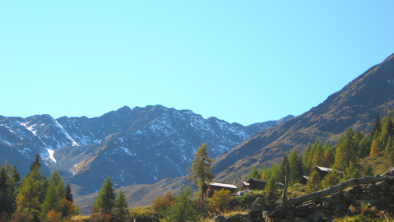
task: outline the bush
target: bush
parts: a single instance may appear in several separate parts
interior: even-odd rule
[[[216,212],[221,212],[221,213],[225,212],[228,208],[230,200],[230,191],[228,190],[222,189],[222,190],[214,192],[213,196],[212,197],[208,206],[210,214],[216,214]]]
[[[191,189],[190,187],[183,191],[185,192],[177,197],[176,198],[174,203],[167,211],[163,211],[163,221],[173,222],[174,221],[191,221],[191,222],[199,220],[199,216],[195,208],[196,208],[195,202],[191,199]]]
[[[263,195],[249,195],[245,196],[239,196],[231,197],[231,198],[229,202],[229,209],[232,210],[236,208],[240,208],[245,209],[249,208],[252,203],[254,202],[257,197],[263,197]]]
[[[153,203],[152,207],[154,212],[158,214],[163,211],[167,211],[174,203],[176,197],[172,194],[171,193],[167,193],[163,196],[160,196],[156,198],[153,202]]]

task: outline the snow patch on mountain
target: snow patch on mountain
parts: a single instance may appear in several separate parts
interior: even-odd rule
[[[34,126],[36,126],[36,124],[29,126],[26,125],[30,122],[26,122],[24,123],[20,123],[20,125],[24,126],[26,129],[33,133],[34,137],[35,135],[36,137],[37,133],[36,134],[37,130],[34,130]]]
[[[124,147],[118,147],[121,149],[128,155],[131,156],[137,156],[137,154],[133,153],[130,152],[129,149],[128,149]]]
[[[56,158],[55,160],[53,153],[54,155],[54,150],[48,149],[47,150],[49,155],[48,158],[54,162],[56,163]]]
[[[68,133],[64,128],[63,126],[58,123],[58,121],[52,118],[52,119],[56,125],[56,126],[60,128],[60,129],[67,138],[72,142],[72,146],[79,146],[79,145]],[[60,148],[59,146],[58,148]]]

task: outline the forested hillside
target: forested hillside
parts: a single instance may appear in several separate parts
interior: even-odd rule
[[[277,163],[282,159],[285,154],[296,148],[299,153],[303,153],[306,148],[308,143],[313,143],[319,138],[322,144],[328,143],[333,144],[338,141],[341,136],[349,126],[355,131],[366,132],[370,132],[374,125],[377,113],[386,114],[388,110],[394,108],[394,54],[391,55],[381,63],[372,67],[348,84],[341,90],[331,95],[322,103],[301,115],[291,119],[285,123],[262,131],[253,136],[231,150],[215,159],[212,170],[217,174],[215,180],[226,182],[237,183],[241,182],[243,178],[250,170],[254,166],[261,168]]]
[[[296,149],[285,155],[279,165],[275,163],[270,167],[265,167],[261,169],[252,168],[247,177],[265,180],[273,179],[275,181],[285,183],[285,172],[286,162],[288,162],[288,178],[289,186],[299,182],[302,176],[305,175],[311,176],[308,182],[308,192],[312,192],[338,184],[340,182],[355,178],[360,178],[366,176],[373,176],[374,169],[372,164],[367,164],[364,159],[370,156],[376,156],[378,152],[383,152],[386,158],[384,165],[386,170],[394,165],[394,145],[393,141],[394,133],[394,119],[392,111],[388,110],[388,115],[384,117],[382,123],[378,114],[375,123],[370,133],[365,134],[361,131],[355,132],[352,127],[347,128],[341,136],[336,144],[332,145],[327,142],[323,146],[318,138],[313,145],[309,143],[305,149],[303,155],[299,154]],[[325,167],[333,169],[322,180],[319,174],[315,171],[311,175],[311,172],[315,166]]]

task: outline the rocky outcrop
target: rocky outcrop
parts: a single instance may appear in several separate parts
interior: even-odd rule
[[[219,216],[215,218],[215,222],[236,222],[251,221],[255,222],[266,221],[292,222],[326,221],[330,221],[337,217],[341,217],[347,215],[361,214],[366,214],[383,217],[388,214],[394,213],[394,171],[390,171],[382,177],[372,177],[375,178],[381,178],[382,181],[374,183],[353,186],[352,188],[345,191],[341,190],[331,194],[331,196],[324,196],[288,207],[283,206],[280,202],[274,202],[262,197],[258,197],[250,207],[250,211],[246,214],[238,214],[226,218]]]

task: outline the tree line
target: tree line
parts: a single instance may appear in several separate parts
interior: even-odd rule
[[[316,166],[328,167],[333,169],[321,180],[317,172],[312,173],[308,182],[307,192],[313,192],[326,187],[338,184],[339,182],[354,178],[373,175],[373,170],[371,166],[363,167],[359,164],[359,160],[368,156],[374,156],[379,152],[384,151],[387,160],[386,165],[391,167],[394,163],[394,120],[391,109],[388,113],[381,121],[378,113],[373,127],[370,133],[366,135],[361,131],[355,132],[353,128],[348,127],[338,140],[336,144],[332,145],[328,142],[323,145],[318,138],[314,144],[309,143],[301,156],[294,148],[290,153],[285,155],[280,164],[275,163],[269,168],[265,166],[261,169],[254,167],[249,171],[247,178],[252,178],[285,183],[285,174],[286,162],[288,162],[288,181],[290,186],[296,183],[301,179],[303,175],[309,175],[313,168]]]

